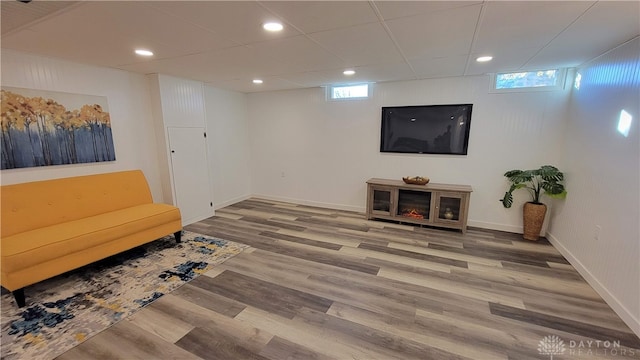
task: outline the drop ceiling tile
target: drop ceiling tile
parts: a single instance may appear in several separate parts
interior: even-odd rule
[[[25,3],[18,1],[0,1],[1,29],[1,33],[4,35],[23,26],[63,11],[80,2],[76,1],[41,1],[30,3]]]
[[[241,46],[210,52],[197,54],[176,58],[156,60],[142,64],[133,64],[119,67],[125,70],[146,73],[163,73],[191,78],[197,77],[206,82],[221,80],[225,81],[243,77],[261,77],[276,76],[293,72],[302,72],[326,66],[333,68],[340,68],[342,63],[339,59],[323,50],[314,43],[303,36],[276,41],[260,43],[249,46]]]
[[[247,46],[238,46],[232,48],[168,59],[163,59],[121,66],[120,69],[142,73],[162,73],[196,79],[206,82],[217,80],[230,80],[243,76],[269,76],[279,68],[279,64],[268,53],[261,53],[255,49]]]
[[[309,35],[309,36],[331,52],[337,55],[345,61],[345,64],[352,66],[394,62],[403,60],[402,55],[397,51],[393,42],[383,27],[380,23],[372,23],[368,24],[320,32]]]
[[[136,45],[141,44],[155,48],[158,43],[138,42],[133,39],[124,40],[122,36],[115,35],[111,37],[95,37],[88,33],[75,34],[72,41],[63,41],[68,33],[63,29],[72,29],[60,27],[56,29],[48,29],[37,25],[2,38],[2,47],[40,55],[65,59],[77,62],[109,67],[119,63],[132,62],[137,60],[133,51]]]
[[[467,54],[471,46],[477,21],[481,7],[480,5],[473,5],[439,12],[431,14],[424,14],[385,21],[403,52],[407,58],[419,57],[430,58]]]
[[[218,36],[204,31],[188,23],[177,21],[140,3],[128,2],[87,2],[56,17],[39,22],[20,32],[3,37],[2,42],[3,47],[105,66],[114,66],[152,60],[137,56],[132,52],[137,46],[153,50],[155,59],[173,57],[208,50],[233,46],[234,44]]]
[[[374,5],[378,8],[385,21],[388,20],[421,14],[431,14],[446,10],[473,5],[483,4],[483,1],[374,1]]]
[[[460,76],[464,75],[467,58],[466,54],[455,56],[425,59],[423,58],[417,58],[409,59],[409,62],[413,68],[417,77],[422,79],[425,78],[432,78],[456,76]]]
[[[598,54],[594,52],[595,55],[591,56],[587,55],[577,55],[581,50],[576,46],[569,46],[567,47],[551,47],[542,51],[532,58],[527,60],[525,68],[535,70],[541,70],[555,68],[569,68],[576,67],[585,62],[596,57]]]
[[[383,82],[405,80],[412,80],[417,78],[407,63],[403,61],[394,63],[369,65],[356,68],[356,75],[360,76],[364,80],[374,82]]]
[[[490,52],[497,49],[508,48],[514,49],[546,46],[555,37],[562,32],[565,27],[576,19],[594,3],[587,1],[505,1],[503,2],[487,2],[472,51],[477,52]]]
[[[532,48],[522,48],[517,51],[513,51],[508,48],[502,48],[490,53],[494,58],[488,62],[477,62],[475,59],[480,56],[487,54],[485,53],[473,53],[469,55],[468,63],[465,75],[478,75],[490,73],[515,71],[522,70],[536,70],[538,69],[527,68],[525,65],[530,58],[535,55],[539,48],[536,47]]]
[[[269,91],[273,91],[294,89],[307,87],[299,84],[290,82],[284,79],[276,77],[268,77],[263,79],[263,84],[252,84],[252,78],[241,78],[223,81],[208,82],[207,84],[216,87],[246,93]]]
[[[293,72],[298,72],[329,69],[335,68],[343,66],[344,62],[334,54],[329,52],[307,37],[303,35],[295,37],[275,40],[267,42],[257,43],[250,46],[261,56],[271,59],[269,75],[278,75]]]
[[[283,18],[289,23],[300,29],[307,34],[330,29],[336,29],[349,27],[378,21],[377,16],[367,1],[265,1],[261,4]]]
[[[527,65],[532,67],[577,66],[589,61],[611,49],[639,35],[640,31],[640,1],[605,1],[599,2],[561,34],[529,61]]]
[[[280,76],[281,78],[309,87],[321,85],[323,86],[339,84],[368,83],[395,81],[401,79],[415,79],[413,73],[408,65],[402,61],[396,63],[380,64],[374,65],[354,67],[356,74],[349,76],[342,74],[343,69],[339,68],[323,71],[313,71],[297,73],[292,73]]]
[[[286,25],[282,32],[272,33],[262,30],[262,24],[271,21],[282,21],[282,19],[269,11],[256,2],[252,1],[155,1],[146,3],[152,7],[172,15],[175,19],[179,19],[224,36],[226,38],[240,44],[247,44],[300,35],[299,31]]]
[[[131,29],[123,29],[129,34],[138,34],[142,38],[157,41],[172,52],[167,51],[166,57],[195,53],[236,46],[238,44],[218,34],[210,31],[206,31],[190,22],[172,16],[147,5],[144,1],[139,3],[129,2],[112,16],[114,26],[120,27],[121,22],[132,25]]]
[[[300,73],[288,74],[281,76],[282,78],[306,86],[304,87],[325,86],[339,84],[348,84],[369,82],[373,82],[370,77],[364,76],[362,69],[358,69],[357,74],[350,76],[345,76],[339,68],[334,70],[306,72]]]

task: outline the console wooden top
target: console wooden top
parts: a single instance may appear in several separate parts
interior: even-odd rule
[[[428,183],[424,185],[407,184],[400,180],[387,179],[375,178],[367,180],[367,184],[385,186],[390,186],[402,188],[423,190],[461,192],[469,193],[473,191],[471,186],[467,185],[448,184]]]

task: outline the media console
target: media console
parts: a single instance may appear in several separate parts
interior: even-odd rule
[[[465,185],[441,184],[429,183],[425,185],[417,185],[407,184],[400,180],[373,178],[367,181],[367,219],[383,219],[422,225],[458,229],[465,234],[467,220],[470,194],[472,190],[471,186]]]

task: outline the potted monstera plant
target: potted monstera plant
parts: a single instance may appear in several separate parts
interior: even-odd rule
[[[518,189],[524,189],[528,190],[531,196],[531,200],[524,205],[523,213],[524,235],[525,239],[534,241],[538,240],[539,236],[547,209],[546,205],[540,201],[542,195],[545,194],[550,197],[562,199],[566,197],[567,193],[563,184],[564,176],[556,167],[549,165],[544,165],[537,169],[529,170],[513,170],[507,171],[504,175],[511,184],[509,189],[501,200],[502,203],[505,208],[510,208],[513,203],[513,192]]]

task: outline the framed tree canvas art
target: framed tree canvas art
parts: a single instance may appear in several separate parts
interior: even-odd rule
[[[30,167],[110,161],[115,161],[115,155],[107,97],[7,87],[1,87],[1,169],[25,168]]]

